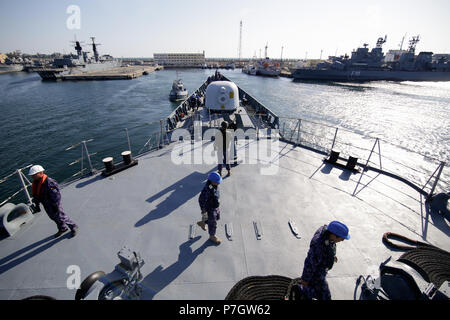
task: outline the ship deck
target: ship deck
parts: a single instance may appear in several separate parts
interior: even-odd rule
[[[407,185],[389,177],[371,172],[365,173],[356,196],[351,196],[360,176],[322,162],[323,154],[274,139],[260,139],[270,144],[275,151],[269,163],[253,156],[254,164],[242,163],[232,168],[232,176],[225,178],[221,186],[221,218],[218,222],[217,234],[223,241],[218,247],[208,240],[208,234],[196,226],[194,239],[190,239],[190,225],[201,219],[198,198],[208,173],[216,169],[215,164],[176,164],[170,159],[174,153],[180,152],[181,144],[173,143],[161,149],[138,156],[138,165],[106,178],[98,174],[70,183],[62,188],[62,203],[65,211],[80,227],[78,236],[70,239],[68,234],[56,239],[51,236],[58,230],[42,209],[33,222],[12,237],[2,240],[0,246],[0,299],[20,299],[34,295],[47,295],[60,299],[73,299],[76,291],[67,289],[68,267],[74,265],[81,267],[81,280],[98,269],[110,274],[118,262],[117,253],[124,245],[139,252],[146,263],[142,268],[143,299],[224,299],[232,286],[245,277],[259,275],[281,275],[293,278],[300,277],[312,236],[319,227],[333,220],[340,220],[349,226],[351,239],[337,244],[337,261],[327,278],[333,299],[352,300],[358,275],[376,274],[379,265],[389,257],[398,258],[403,252],[388,248],[381,242],[384,232],[393,232],[443,248],[450,248],[449,229],[445,219],[426,210],[423,197]],[[237,143],[238,150],[250,150],[257,141],[248,140]],[[301,239],[295,238],[288,225],[290,218],[296,223]],[[254,220],[260,224],[263,236],[258,241],[253,224]],[[231,240],[226,237],[224,224],[232,224],[233,232]],[[270,165],[277,170],[276,174],[261,174]],[[210,146],[211,141],[192,145],[197,148]]]

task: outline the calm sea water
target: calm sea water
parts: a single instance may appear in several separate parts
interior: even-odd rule
[[[0,75],[0,113],[1,117],[0,144],[1,156],[0,179],[17,169],[30,164],[42,164],[47,170],[48,174],[60,181],[68,179],[80,169],[80,163],[70,166],[68,164],[81,157],[81,147],[65,151],[70,146],[83,140],[95,139],[87,145],[90,153],[96,153],[92,158],[95,168],[102,168],[101,159],[110,155],[120,160],[120,153],[128,149],[125,128],[129,130],[133,154],[140,150],[153,132],[160,127],[154,122],[167,116],[177,105],[169,101],[168,97],[172,83],[176,76],[175,70],[164,70],[132,80],[114,81],[62,82],[42,82],[37,74],[15,73]],[[422,156],[405,153],[411,164],[431,175],[439,162],[431,161],[428,157],[450,163],[450,83],[377,82],[362,84],[328,84],[295,82],[286,78],[273,79],[246,75],[239,70],[220,70],[224,74],[279,116],[306,119],[346,129],[365,136],[377,137],[401,148],[419,152]],[[214,70],[182,70],[179,74],[190,93],[198,88]],[[15,177],[0,185],[0,202],[19,188]],[[449,172],[447,167],[444,172],[444,188],[448,188]],[[387,155],[395,156],[396,150],[382,147]]]

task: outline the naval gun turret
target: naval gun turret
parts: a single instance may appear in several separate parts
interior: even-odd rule
[[[214,81],[207,86],[206,92],[206,96],[205,105],[208,110],[213,113],[233,113],[239,106],[239,93],[238,88],[234,82],[228,81]]]

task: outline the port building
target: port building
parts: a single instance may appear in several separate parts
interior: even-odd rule
[[[161,65],[167,68],[174,67],[201,67],[205,62],[205,54],[203,50],[203,53],[154,53],[154,61],[156,64]]]

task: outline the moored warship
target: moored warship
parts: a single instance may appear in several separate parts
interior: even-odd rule
[[[80,74],[98,71],[104,71],[120,67],[122,65],[121,61],[107,55],[100,56],[97,49],[98,43],[95,43],[95,38],[91,36],[92,43],[91,43],[93,55],[92,57],[87,52],[82,49],[80,41],[74,40],[76,53],[76,55],[71,54],[63,56],[63,58],[58,58],[53,60],[51,68],[47,68],[36,70],[43,80],[59,80],[63,75]]]
[[[4,62],[5,63],[0,63],[0,73],[13,72],[22,71],[24,68],[22,59],[18,59],[12,58],[13,59],[7,58],[6,58]]]
[[[433,52],[420,52],[416,57],[415,52],[416,46],[419,41],[419,36],[412,38],[409,42],[408,50],[403,51],[396,55],[392,61],[387,61],[381,47],[386,41],[387,37],[378,39],[375,47],[370,52],[366,44],[355,51],[353,51],[351,57],[347,55],[339,57],[330,57],[329,60],[318,64],[315,68],[300,68],[295,70],[292,75],[295,80],[333,81],[352,82],[377,81],[381,80],[390,81],[450,81],[450,62],[445,56],[437,59],[433,59]]]

